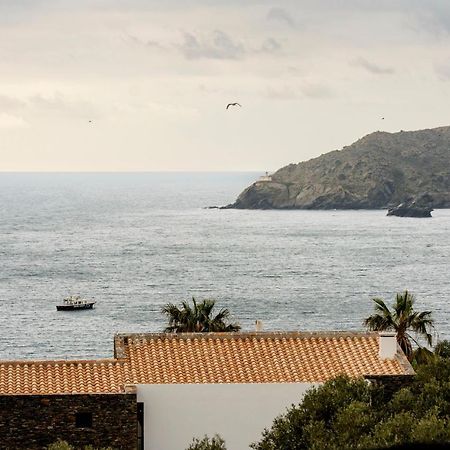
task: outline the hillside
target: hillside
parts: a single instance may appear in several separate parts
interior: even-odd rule
[[[339,151],[333,151],[308,161],[288,165],[275,172],[272,176],[272,181],[257,181],[243,191],[234,203],[225,208],[252,209],[367,209],[385,208],[412,198],[426,198],[428,203],[435,208],[450,208],[450,126],[432,129],[397,133],[377,132],[368,135]]]

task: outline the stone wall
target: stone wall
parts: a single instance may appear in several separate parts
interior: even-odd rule
[[[372,384],[378,387],[382,388],[383,395],[385,400],[389,400],[396,392],[402,388],[410,385],[414,379],[414,375],[371,375],[366,377]]]
[[[46,396],[24,395],[8,395],[0,396],[0,449],[5,450],[18,450],[25,449],[29,450],[42,449],[59,439],[67,441],[77,449],[89,444],[95,447],[111,447],[118,450],[135,450],[137,445],[137,411],[136,394],[84,394],[82,395],[52,395]],[[88,427],[83,427],[77,422],[92,418],[92,425]]]

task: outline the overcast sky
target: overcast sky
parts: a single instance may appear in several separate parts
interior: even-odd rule
[[[347,145],[364,135],[377,130],[395,131],[450,125],[450,2],[446,0],[303,0],[267,1],[207,0],[0,0],[0,171],[273,170]],[[234,101],[243,105],[225,110],[226,103]]]

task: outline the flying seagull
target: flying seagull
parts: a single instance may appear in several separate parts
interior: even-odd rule
[[[236,102],[232,103],[227,104],[226,109],[227,109],[231,106],[239,106],[239,107],[243,106]]]

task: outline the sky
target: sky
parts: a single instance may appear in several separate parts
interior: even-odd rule
[[[290,163],[306,160],[345,146],[378,129],[391,132],[450,125],[450,2],[446,0],[258,0],[0,0],[0,171],[273,171]],[[228,102],[239,102],[242,106],[225,109]]]

